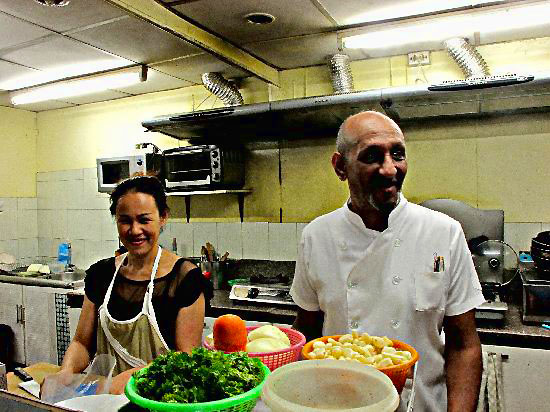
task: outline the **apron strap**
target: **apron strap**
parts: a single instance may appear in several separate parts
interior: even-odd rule
[[[132,367],[141,367],[147,364],[144,360],[133,356],[114,338],[109,330],[106,317],[108,316],[106,308],[113,288],[115,278],[127,255],[126,253],[122,259],[120,264],[116,267],[115,273],[105,296],[103,304],[99,309],[99,314],[101,327],[108,341],[117,354]],[[152,297],[154,285],[154,281],[162,252],[160,245],[159,246],[152,270],[150,283],[147,288],[142,307],[141,314],[145,314],[148,318],[154,329],[158,335],[165,348],[168,350],[168,347],[162,335],[158,326],[152,305]]]
[[[158,269],[158,265],[162,251],[160,245],[158,251],[153,268],[150,282],[147,290],[145,295],[143,304],[142,311],[148,318],[151,325],[157,334],[166,350],[170,350],[160,331],[156,318],[156,316],[152,302],[152,299],[154,287],[154,280]]]

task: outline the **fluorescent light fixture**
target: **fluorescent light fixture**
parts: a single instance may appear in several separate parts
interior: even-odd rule
[[[416,20],[412,23],[405,23],[397,24],[390,28],[375,30],[343,38],[343,44],[345,48],[377,49],[421,42],[440,41],[453,37],[466,37],[474,32],[487,33],[495,33],[513,29],[534,27],[550,23],[550,3],[546,2],[526,6],[510,7],[503,9],[494,9],[490,11],[471,12],[448,16],[437,17],[433,16],[422,20]]]
[[[411,16],[441,12],[476,6],[489,3],[495,3],[495,0],[455,0],[451,1],[431,0],[418,0],[414,1],[399,1],[390,6],[380,7],[370,6],[368,11],[352,16],[344,21],[344,24],[358,24],[406,17]]]
[[[97,60],[67,65],[53,67],[47,70],[37,70],[29,69],[29,73],[0,81],[0,89],[5,90],[16,90],[31,87],[37,85],[74,77],[81,77],[85,75],[118,69],[132,65],[131,61],[124,59],[120,60]]]
[[[146,80],[147,70],[147,66],[143,65],[139,65],[117,70],[95,74],[84,77],[74,78],[45,84],[26,89],[18,90],[10,93],[11,102],[15,105],[27,104],[50,100],[60,99],[89,94],[106,90],[120,88],[132,85]]]

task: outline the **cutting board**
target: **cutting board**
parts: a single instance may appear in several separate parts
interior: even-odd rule
[[[59,366],[47,363],[38,363],[25,368],[24,369],[27,373],[32,376],[34,380],[40,384],[44,381],[45,377],[57,372],[62,368]],[[37,399],[29,393],[18,387],[18,385],[21,381],[18,377],[13,374],[13,372],[9,372],[7,375],[8,387],[8,391],[24,397],[32,399]]]

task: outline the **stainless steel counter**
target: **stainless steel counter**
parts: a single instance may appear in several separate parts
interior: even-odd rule
[[[76,270],[78,271],[70,272],[54,273],[35,277],[21,276],[16,273],[13,273],[8,275],[4,274],[0,274],[0,282],[36,286],[70,289],[82,288],[85,275],[84,271]]]

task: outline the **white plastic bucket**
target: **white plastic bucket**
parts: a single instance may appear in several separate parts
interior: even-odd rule
[[[262,399],[273,412],[308,412],[321,411],[325,412],[336,411],[371,412],[394,412],[399,404],[399,396],[391,380],[383,373],[372,367],[357,362],[325,359],[326,360],[310,360],[291,363],[278,368],[267,378],[262,391]]]

